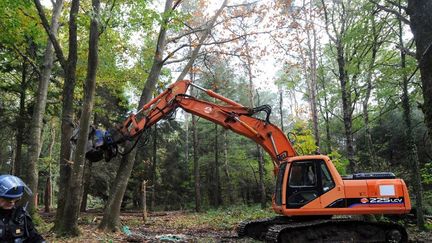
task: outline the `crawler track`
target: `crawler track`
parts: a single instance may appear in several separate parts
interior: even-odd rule
[[[398,224],[387,222],[369,222],[357,220],[343,219],[338,220],[332,219],[324,220],[320,219],[312,220],[295,220],[288,217],[277,217],[253,221],[243,222],[239,225],[238,232],[239,237],[247,236],[259,240],[263,240],[274,243],[303,242],[318,242],[322,243],[327,242],[363,242],[367,243],[378,242],[382,242],[401,243],[408,242],[408,236],[404,228]]]

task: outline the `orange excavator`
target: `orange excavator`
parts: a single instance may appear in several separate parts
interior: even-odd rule
[[[407,187],[402,179],[395,178],[394,174],[389,172],[367,173],[357,173],[344,177],[339,174],[329,157],[324,155],[298,155],[287,137],[278,127],[270,123],[269,118],[272,109],[266,105],[254,108],[249,108],[212,91],[201,87],[189,81],[183,80],[170,85],[169,88],[146,104],[135,114],[131,114],[124,122],[102,136],[104,142],[98,142],[86,153],[86,157],[93,161],[101,160],[103,155],[106,161],[117,155],[117,145],[127,140],[134,140],[147,129],[179,108],[220,125],[227,129],[251,139],[262,146],[272,159],[276,178],[276,183],[272,201],[272,208],[279,216],[272,218],[239,223],[238,237],[248,236],[269,242],[408,242],[408,235],[404,228],[398,224],[389,222],[371,222],[340,215],[393,214],[405,214],[410,211],[411,205]],[[205,101],[186,94],[191,85],[217,100],[219,104]],[[254,115],[261,112],[266,112],[266,119],[257,119]]]

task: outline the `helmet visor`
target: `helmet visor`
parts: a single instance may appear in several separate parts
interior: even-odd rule
[[[32,192],[28,186],[19,178],[15,176],[11,176],[9,175],[7,176],[1,176],[0,179],[0,196],[4,197],[8,197],[8,191],[13,188],[17,188],[19,187],[23,188],[25,192],[29,195],[32,195]]]

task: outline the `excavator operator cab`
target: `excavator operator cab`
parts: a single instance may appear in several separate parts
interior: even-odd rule
[[[331,176],[329,169],[323,160],[315,159],[317,160],[303,160],[291,162],[291,166],[289,166],[287,187],[286,190],[286,198],[287,208],[300,208],[311,201],[335,187],[335,183]]]

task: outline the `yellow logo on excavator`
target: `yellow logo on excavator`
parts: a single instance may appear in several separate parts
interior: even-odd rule
[[[177,94],[177,92],[179,88],[180,87],[176,86],[172,88],[172,93],[173,95]]]

